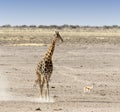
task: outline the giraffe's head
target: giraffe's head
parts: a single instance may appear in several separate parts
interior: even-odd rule
[[[63,40],[61,36],[58,31],[55,31],[55,32],[54,36],[56,40],[61,40],[59,41],[63,42]]]

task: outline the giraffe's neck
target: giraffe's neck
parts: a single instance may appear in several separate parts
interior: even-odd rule
[[[57,40],[53,38],[50,46],[46,54],[45,53],[45,58],[50,59],[52,59],[52,57],[54,50],[56,41]]]

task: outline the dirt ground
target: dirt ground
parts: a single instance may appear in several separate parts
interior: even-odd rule
[[[36,66],[39,61],[45,53],[48,47],[49,46],[0,46],[0,112],[32,112],[36,111],[51,112],[120,112],[120,53],[120,46],[111,44],[78,44],[80,43],[74,44],[66,44],[64,43],[56,47],[53,58],[54,70],[51,78],[50,85],[50,101],[48,102],[44,100],[39,100],[39,87],[34,88],[33,85],[36,78],[35,71]],[[86,86],[92,86],[94,83],[93,89],[89,92],[84,92],[83,88]]]

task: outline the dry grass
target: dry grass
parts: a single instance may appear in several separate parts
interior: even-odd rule
[[[0,45],[20,45],[24,44],[28,45],[30,42],[32,46],[36,45],[35,46],[39,44],[47,44],[52,36],[55,30],[57,30],[57,29],[33,28],[0,28]],[[106,43],[106,42],[115,44],[119,44],[120,42],[120,29],[118,28],[111,28],[107,29],[103,28],[79,28],[73,29],[66,28],[59,30],[61,34],[64,38],[65,41],[69,43],[69,42],[72,43],[78,42],[79,43]]]

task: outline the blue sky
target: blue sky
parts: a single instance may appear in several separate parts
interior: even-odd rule
[[[0,0],[0,25],[10,24],[11,25],[64,25],[62,24],[81,25],[99,26],[106,25],[120,25],[120,0]]]

